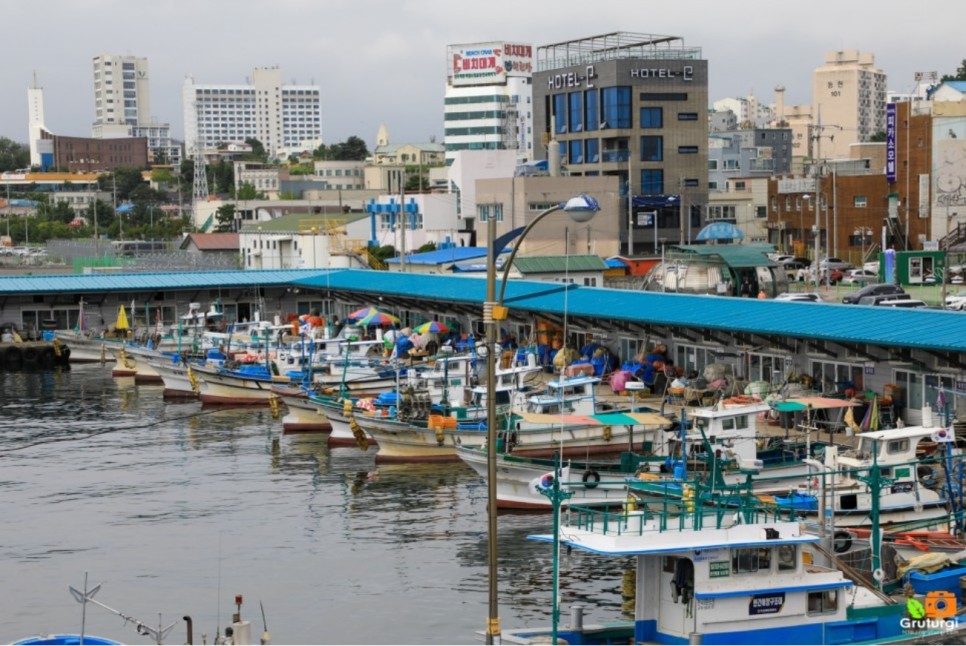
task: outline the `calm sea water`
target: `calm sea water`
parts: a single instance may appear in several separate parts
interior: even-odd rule
[[[80,632],[81,608],[67,588],[104,583],[95,599],[149,625],[177,623],[164,643],[186,643],[185,615],[193,616],[195,644],[206,634],[209,645],[230,621],[234,595],[244,595],[242,617],[251,621],[256,640],[266,625],[275,644],[457,644],[481,642],[488,612],[486,484],[464,464],[374,466],[374,450],[328,449],[322,436],[281,435],[281,422],[266,409],[214,409],[162,400],[161,386],[139,386],[110,377],[110,367],[87,365],[60,372],[0,374],[0,644],[39,633]],[[549,624],[552,546],[524,539],[528,534],[551,532],[550,514],[501,515],[499,538],[500,617],[504,628]],[[620,616],[622,575],[630,564],[574,552],[561,558],[561,594],[564,622],[571,604],[585,604],[587,623]],[[99,607],[87,606],[86,632],[136,644],[154,643],[121,618]]]

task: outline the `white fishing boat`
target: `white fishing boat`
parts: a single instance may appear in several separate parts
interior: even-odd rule
[[[684,454],[691,470],[700,469],[707,474],[716,468],[724,482],[731,484],[744,482],[750,469],[766,478],[770,484],[792,478],[796,482],[807,474],[809,466],[803,461],[810,451],[807,441],[776,437],[762,438],[756,434],[756,416],[770,409],[767,403],[753,399],[686,409],[685,418],[692,423],[683,432],[671,419],[651,413],[651,417],[643,417],[641,413],[617,412],[590,417],[612,426],[642,424],[613,459],[572,456],[564,459],[562,485],[572,494],[567,504],[598,506],[624,504],[627,496],[625,481],[628,477],[673,477],[674,467]],[[497,503],[502,508],[549,509],[551,504],[546,497],[534,490],[533,483],[553,468],[554,458],[519,454],[513,446],[497,443]],[[457,449],[457,455],[483,477],[487,476],[487,448],[463,445]]]
[[[273,384],[272,390],[286,407],[286,412],[282,419],[283,433],[326,433],[332,430],[331,424],[319,405],[311,401],[307,390],[299,384]]]
[[[554,533],[529,537],[552,544],[554,568],[551,626],[505,630],[500,635],[501,643],[527,644],[546,643],[611,644],[615,643],[792,644],[886,643],[961,630],[958,617],[945,615],[930,622],[912,623],[906,614],[906,605],[877,590],[856,584],[837,568],[819,565],[812,550],[819,537],[805,532],[800,524],[779,518],[776,513],[750,507],[732,510],[693,503],[672,508],[613,512],[572,506]],[[586,622],[587,597],[580,597],[580,606],[573,608],[569,625],[558,625],[558,551],[562,545],[598,556],[634,560],[632,584],[635,598],[632,617]],[[697,491],[696,501],[705,495]]]
[[[476,386],[468,388],[462,377],[447,376],[447,372],[445,368],[419,373],[419,378],[428,380],[435,384],[432,390],[423,391],[410,387],[401,390],[399,404],[394,414],[390,410],[376,409],[354,414],[355,423],[380,446],[376,456],[376,462],[457,462],[456,447],[460,445],[479,446],[485,441],[486,399],[491,389],[487,386]],[[541,372],[533,354],[528,354],[525,360],[506,367],[497,367],[495,374],[496,382],[492,390],[495,395],[497,407],[507,411],[515,396],[524,394],[531,389],[530,381]],[[420,392],[428,393],[421,398],[415,396]]]
[[[271,388],[277,383],[291,383],[289,378],[278,374],[277,367],[270,360],[267,365],[263,363],[238,365],[234,367],[223,366],[201,365],[192,368],[199,381],[199,399],[206,404],[237,405],[270,405],[276,396]]]
[[[926,425],[867,432],[858,435],[855,449],[838,451],[836,447],[827,447],[825,451],[824,471],[818,470],[786,496],[775,496],[775,503],[781,508],[793,510],[806,518],[818,518],[822,513],[834,519],[835,527],[869,527],[876,516],[881,526],[902,525],[931,530],[946,528],[949,520],[949,498],[935,469],[942,471],[944,461],[938,458],[941,451],[947,452],[951,460],[961,461],[962,451],[954,446],[951,429],[932,426],[931,414],[924,416]]]
[[[84,589],[79,590],[69,585],[69,591],[76,601],[82,605],[80,633],[60,633],[50,634],[42,633],[16,641],[12,644],[37,646],[44,645],[77,645],[81,644],[102,645],[115,645],[130,643],[87,634],[86,629],[87,605],[95,605],[123,619],[125,624],[131,624],[139,636],[150,638],[154,644],[162,644],[164,639],[177,624],[177,621],[164,626],[159,612],[158,626],[152,626],[145,622],[94,599],[103,584],[88,588],[86,574]],[[258,642],[253,638],[251,622],[241,619],[242,595],[235,595],[234,600],[236,606],[230,623],[226,628],[223,636],[219,628],[213,643],[218,644],[250,645],[255,644],[271,644],[271,637],[267,629],[267,624]],[[185,622],[187,635],[185,643],[190,644],[194,643],[193,622],[190,615],[184,615],[181,619]],[[263,609],[263,624],[265,622]]]

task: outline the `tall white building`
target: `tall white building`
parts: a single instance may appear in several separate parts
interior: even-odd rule
[[[282,85],[280,68],[255,68],[251,83],[232,85],[197,85],[191,77],[186,78],[183,90],[185,144],[188,151],[211,149],[229,142],[240,142],[250,138],[257,139],[271,157],[281,150],[310,150],[318,147],[322,142],[321,111],[321,87],[313,85]]]
[[[43,139],[43,133],[47,131],[45,124],[45,113],[43,88],[39,87],[35,75],[32,87],[28,88],[28,133],[30,153],[30,161],[31,167],[41,167],[45,170],[53,164],[53,142],[49,139]]]
[[[180,164],[181,148],[171,140],[169,123],[156,122],[151,115],[148,59],[141,57],[102,54],[93,58],[93,69],[95,117],[92,127],[92,138],[102,139],[136,137],[149,139],[147,145],[151,160],[157,163]]]
[[[871,141],[873,136],[886,130],[885,114],[886,108],[887,78],[884,72],[874,66],[874,55],[852,51],[826,52],[824,65],[816,69],[813,74],[813,130],[811,134],[811,156],[820,154],[823,159],[847,158],[850,144]],[[819,116],[821,120],[821,132],[817,131]]]
[[[93,70],[95,113],[94,126],[114,124],[135,125],[150,122],[150,91],[147,59],[133,56],[100,55],[93,58]]]
[[[448,72],[444,103],[445,146],[447,163],[451,164],[457,151],[470,150],[516,150],[519,164],[531,160],[533,152],[533,120],[532,93],[533,49],[531,45],[505,43],[501,41],[447,46]]]

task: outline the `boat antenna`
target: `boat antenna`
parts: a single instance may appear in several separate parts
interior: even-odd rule
[[[162,627],[159,612],[159,621],[158,628],[152,628],[136,618],[104,604],[93,598],[101,588],[102,583],[88,590],[88,573],[85,571],[84,586],[83,592],[69,585],[69,590],[75,600],[82,604],[82,622],[79,643],[83,644],[86,627],[86,607],[88,603],[92,603],[122,618],[127,622],[131,622],[135,624],[138,634],[148,636],[155,640],[155,644],[161,644],[163,639],[171,629],[178,623],[173,621],[168,627]]]
[[[263,634],[261,638],[261,644],[271,644],[271,637],[267,627],[267,622],[265,614],[263,602],[259,600],[259,603],[263,621]]]

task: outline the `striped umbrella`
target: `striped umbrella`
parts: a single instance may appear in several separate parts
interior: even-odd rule
[[[443,323],[436,321],[428,321],[414,328],[414,331],[420,334],[430,333],[445,334],[449,333],[450,329]]]
[[[351,313],[347,317],[348,321],[361,326],[376,326],[397,324],[401,321],[396,317],[373,307],[366,307]]]

